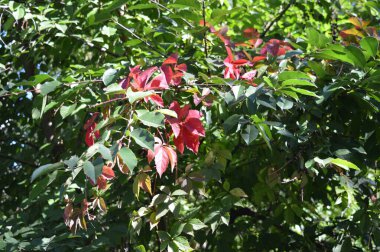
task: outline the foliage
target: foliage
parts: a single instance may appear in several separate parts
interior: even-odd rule
[[[0,159],[4,167],[1,172],[0,225],[0,249],[7,251],[23,250],[150,251],[185,251],[200,250],[223,251],[320,250],[324,251],[375,250],[380,248],[379,176],[380,124],[380,84],[378,18],[380,7],[379,1],[292,1],[223,1],[173,0],[167,1],[80,0],[76,1],[0,1],[1,77],[0,92],[1,112]]]

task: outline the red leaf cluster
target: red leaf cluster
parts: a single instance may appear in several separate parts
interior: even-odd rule
[[[176,54],[172,54],[169,58],[164,61],[161,67],[161,71],[165,74],[166,82],[170,85],[177,86],[179,85],[184,74],[187,70],[187,68],[186,64],[181,64],[177,65],[178,55]]]
[[[154,158],[156,169],[161,178],[162,175],[166,170],[170,162],[172,172],[174,170],[175,166],[177,163],[177,155],[174,149],[173,148],[162,143],[162,142],[159,138],[155,138],[154,153],[150,150],[148,150],[148,155],[147,157],[149,164]]]
[[[133,91],[149,91],[162,90],[169,89],[169,85],[178,86],[180,83],[185,72],[186,72],[187,68],[186,64],[181,64],[177,65],[178,55],[176,54],[172,54],[165,60],[160,68],[156,67],[151,67],[143,71],[140,69],[140,65],[130,68],[130,72],[127,78],[123,79],[119,84],[125,89],[131,87]],[[157,94],[153,94],[143,99],[147,102],[149,100],[158,105],[159,106],[163,107],[164,105],[163,101],[161,96]],[[160,69],[159,73],[152,78],[152,76]]]
[[[97,112],[93,114],[93,116],[89,119],[88,119],[84,126],[85,131],[86,129],[85,140],[86,144],[90,147],[91,146],[96,142],[94,141],[100,137],[100,133],[99,130],[95,131],[95,129],[97,125],[95,122],[96,119],[99,113]]]
[[[171,104],[169,108],[177,113],[178,118],[172,118],[174,117],[167,118],[167,120],[171,126],[172,130],[174,134],[174,142],[179,152],[183,154],[185,146],[194,153],[198,153],[199,143],[200,145],[199,138],[201,136],[205,136],[205,130],[200,120],[202,115],[199,111],[195,110],[190,110],[190,105],[186,105],[181,108],[178,102],[174,100]]]
[[[235,44],[231,42],[230,38],[226,35],[228,30],[225,26],[218,31],[209,23],[204,23],[202,20],[200,24],[209,27],[211,33],[215,34],[219,38],[221,39],[225,46],[227,53],[227,57],[224,61],[225,68],[224,73],[224,78],[229,79],[241,79],[246,80],[250,85],[255,85],[253,82],[257,72],[256,70],[247,70],[245,73],[243,67],[251,67],[258,62],[267,59],[267,54],[277,57],[283,55],[289,50],[293,50],[288,43],[277,39],[270,39],[261,49],[257,55],[252,57],[249,53],[243,50],[236,55],[235,56],[232,50],[235,46],[247,47],[253,49],[258,49],[263,42],[258,31],[254,28],[248,28],[243,31],[243,36],[250,39],[246,42],[238,43]]]
[[[266,56],[267,54],[268,53],[272,55],[273,56],[278,56],[285,55],[286,52],[292,50],[292,49],[288,43],[277,39],[272,39],[268,41],[261,50],[260,53],[262,56]]]
[[[107,188],[107,181],[113,179],[115,176],[115,174],[111,166],[107,165],[104,165],[102,169],[102,173],[97,179],[96,183],[90,179],[89,178],[90,183],[94,186],[97,185],[98,188],[103,190]]]

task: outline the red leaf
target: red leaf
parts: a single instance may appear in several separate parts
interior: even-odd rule
[[[148,150],[147,155],[148,163],[152,163],[151,162],[154,158],[155,157],[155,153],[153,151],[149,150]]]
[[[174,138],[173,140],[176,147],[178,151],[182,154],[183,154],[185,145],[184,146],[184,141],[182,137],[182,134],[178,135],[180,136]]]
[[[239,60],[235,60],[231,62],[233,65],[237,66],[244,65],[248,63],[248,60],[244,59],[237,59]]]
[[[137,79],[136,81],[135,79],[137,85],[141,90],[145,90],[145,86],[146,86],[149,79],[157,69],[157,67],[151,67],[141,73],[140,74]]]
[[[166,80],[165,75],[162,73],[153,78],[151,82],[145,86],[144,90],[159,90],[168,89],[169,87]]]
[[[85,126],[84,124],[84,129],[86,130],[91,126],[94,124],[96,119],[99,114],[99,112],[94,112],[96,113],[93,113],[92,117],[86,121]]]
[[[174,54],[171,54],[163,63],[163,65],[172,64],[177,64],[178,56],[175,52]]]
[[[173,101],[169,108],[176,112],[179,118],[167,118],[167,120],[171,126],[174,134],[174,142],[179,152],[183,153],[185,145],[189,149],[195,153],[199,152],[198,151],[199,143],[199,136],[205,136],[205,131],[200,119],[202,115],[199,111],[195,110],[190,110],[190,106],[186,105],[181,108],[178,103],[179,102]]]
[[[172,173],[177,163],[177,156],[176,152],[170,147],[167,146],[163,147],[167,153],[170,161],[171,167]]]
[[[173,71],[171,67],[168,65],[162,65],[161,67],[161,71],[164,73],[166,80],[167,83],[170,83],[172,79],[173,75]]]
[[[242,79],[249,80],[253,80],[257,73],[257,70],[252,70],[248,72],[246,72],[246,73],[242,75]]]
[[[107,188],[107,181],[105,177],[103,176],[99,176],[97,180],[97,185],[99,189],[103,189],[103,190]]]
[[[212,98],[208,97],[208,96],[211,92],[212,91],[208,88],[204,88],[202,91],[202,94],[200,98],[197,92],[193,96],[193,100],[195,105],[199,105],[202,102],[204,106],[208,106],[207,107],[212,105]]]
[[[200,120],[198,119],[193,118],[189,118],[184,125],[189,132],[194,135],[203,136],[205,136],[205,131],[203,126]]]
[[[189,131],[186,129],[184,129],[182,134],[183,136],[183,140],[186,147],[190,150],[196,154],[198,153],[199,143],[199,135],[194,134]]]
[[[94,133],[94,129],[95,129],[97,125],[98,124],[94,123],[92,125],[87,128],[86,132],[85,141],[88,147],[92,146],[94,144],[96,139],[100,137],[100,133],[99,131],[95,131]]]
[[[266,56],[255,56],[252,60],[253,63],[263,60],[267,59],[266,58]]]
[[[287,42],[281,41],[277,39],[271,39],[266,43],[262,49],[261,48],[260,54],[264,56],[265,55],[268,53],[272,55],[273,56],[280,56],[285,54],[286,52],[287,51],[292,50],[292,49]]]
[[[162,97],[160,95],[156,94],[153,94],[143,99],[146,100],[144,101],[150,100],[157,105],[161,107],[164,107],[164,103]]]
[[[162,146],[159,146],[155,147],[155,161],[156,169],[160,177],[162,176],[162,175],[166,170],[169,163],[169,158],[168,154]]]
[[[115,177],[115,174],[112,168],[106,165],[104,166],[103,167],[102,172],[102,176],[106,177],[104,178],[108,180],[109,180]]]
[[[171,127],[175,137],[178,137],[180,133],[181,128],[179,124],[179,120],[177,118],[167,117],[167,121],[168,121]]]
[[[127,89],[129,86],[130,78],[128,78],[130,77],[126,78],[120,81],[119,85],[124,89]]]
[[[187,68],[186,64],[181,64],[177,66],[178,55],[176,54],[172,54],[169,58],[164,61],[161,67],[161,70],[165,76],[167,84],[173,85],[175,86],[179,85],[182,79],[183,74],[187,69]]]
[[[186,72],[187,70],[187,65],[183,63],[184,64],[177,65],[175,68],[175,70],[180,70],[178,71]]]
[[[260,37],[260,33],[256,30],[258,29],[252,28],[247,28],[243,31],[244,37],[251,38],[256,38]]]

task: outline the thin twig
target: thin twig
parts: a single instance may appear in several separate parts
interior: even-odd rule
[[[206,35],[207,37],[207,30],[205,30],[204,35],[203,42],[204,40],[204,51],[206,60],[207,62],[208,55],[207,40]],[[203,0],[202,3],[202,13],[203,23],[203,27],[206,27],[206,21],[205,4],[205,0]],[[210,71],[208,67],[207,69],[208,75],[210,75]]]
[[[29,92],[33,92],[37,90],[33,89],[27,89],[25,90],[21,90],[17,92],[9,92],[5,94],[1,95],[0,94],[0,98],[14,95],[18,95],[23,94]]]
[[[31,88],[32,89],[20,90],[16,92],[9,91],[8,93],[1,95],[0,94],[0,98],[14,95],[18,95],[23,94],[29,92],[35,92],[40,91],[39,89]],[[71,86],[81,84],[83,83],[87,83],[102,82],[102,80],[97,79],[95,80],[86,80],[74,82],[68,83],[63,83],[64,86],[73,87]]]
[[[151,44],[147,41],[146,41],[133,32],[132,30],[126,27],[115,20],[112,21],[116,22],[114,23],[118,25],[128,32],[134,37],[142,42],[151,49],[158,53],[159,54],[164,57],[166,57],[166,55],[160,52]]]
[[[74,36],[69,36],[72,38],[74,38],[80,40],[90,47],[93,48],[94,48],[101,52],[106,53],[110,55],[112,55],[112,56],[117,58],[121,56],[106,49],[104,49],[101,47],[95,44],[91,43],[91,44],[88,42],[83,38]]]
[[[270,173],[270,175],[272,175],[282,170],[283,169],[295,159],[291,159],[289,160],[282,166],[278,169]]]
[[[261,37],[265,37],[266,34],[275,23],[280,20],[287,10],[294,4],[295,0],[291,0],[280,12],[277,17],[270,22],[267,26],[264,31],[261,35]]]
[[[0,34],[2,33],[2,21],[3,13],[1,13],[0,20]],[[4,45],[4,46],[7,50],[8,46],[3,40],[0,35],[0,39],[0,40]],[[10,49],[11,53],[12,54],[13,54],[11,50]]]
[[[0,158],[2,158],[6,159],[19,163],[29,165],[33,167],[38,167],[37,165],[31,162],[30,162],[16,158],[12,156],[9,156],[0,154]]]
[[[94,104],[89,106],[89,108],[94,108],[100,106],[102,106],[106,104],[118,101],[120,101],[128,99],[128,97],[120,97],[112,99],[109,100]]]
[[[163,5],[158,2],[157,2],[153,0],[148,0],[152,3],[169,12],[173,14],[174,12],[169,9]],[[183,20],[189,27],[194,28],[194,27],[190,22],[183,18],[180,19]]]

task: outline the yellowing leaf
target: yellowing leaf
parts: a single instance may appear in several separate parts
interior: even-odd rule
[[[355,28],[350,28],[352,29],[343,30],[342,32],[348,35],[352,35],[357,36],[364,37],[364,34],[360,31]]]
[[[354,25],[359,28],[366,28],[370,22],[369,21],[365,21],[360,19],[356,17],[352,17],[348,19],[350,23]]]
[[[98,203],[98,207],[99,207],[101,211],[105,212],[107,211],[107,207],[105,202],[103,198],[101,197],[99,197]]]
[[[248,197],[248,195],[240,188],[235,188],[230,191],[230,192],[233,196],[240,197]]]

